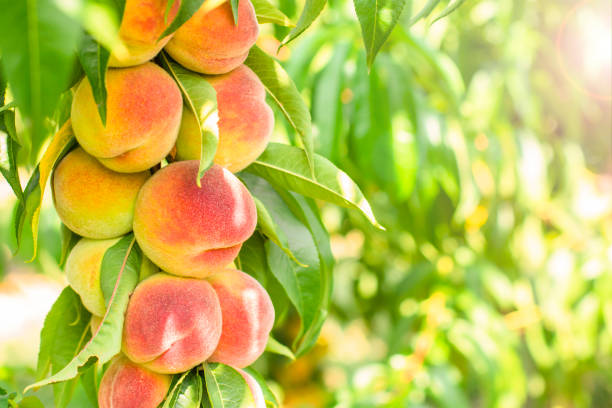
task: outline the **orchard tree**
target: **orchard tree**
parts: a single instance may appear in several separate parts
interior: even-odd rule
[[[103,407],[253,407],[278,406],[278,400],[252,365],[266,351],[292,358],[305,354],[314,344],[325,320],[332,287],[333,260],[328,237],[316,204],[322,200],[359,211],[374,225],[380,227],[361,191],[348,175],[314,152],[310,112],[294,84],[278,62],[255,44],[262,22],[290,28],[280,45],[285,46],[308,28],[325,7],[325,0],[307,0],[296,24],[266,0],[151,0],[103,1],[1,0],[0,23],[5,31],[0,40],[0,109],[1,151],[0,170],[19,200],[14,216],[16,245],[31,236],[34,260],[36,256],[40,210],[47,184],[51,185],[54,204],[62,225],[62,262],[68,283],[46,317],[41,336],[36,381],[26,391],[53,384],[56,407],[67,406],[79,381],[94,404]],[[361,26],[369,66],[400,17],[405,0],[355,1],[355,10]],[[284,345],[269,335],[291,307],[301,319],[301,326],[291,344]],[[296,134],[291,144],[271,143],[275,117],[268,101],[281,112]],[[38,406],[37,398],[10,396],[12,406]],[[29,180],[22,189],[19,167],[35,165]],[[426,17],[438,2],[430,2],[414,19]],[[462,2],[452,2],[441,16],[448,14]]]

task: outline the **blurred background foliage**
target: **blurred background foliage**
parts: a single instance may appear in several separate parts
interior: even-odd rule
[[[440,2],[430,16],[413,24],[412,17],[429,2],[421,0],[408,1],[399,23],[368,72],[360,28],[349,0],[332,0],[310,30],[286,47],[276,50],[287,29],[265,24],[259,46],[278,56],[311,107],[318,152],[346,171],[362,188],[386,231],[377,231],[356,213],[326,205],[322,209],[335,257],[333,306],[314,351],[292,363],[280,356],[265,357],[257,364],[276,384],[286,407],[521,407],[607,407],[612,405],[612,37],[612,11],[607,1],[466,0],[450,17],[431,22],[450,2]],[[58,263],[60,250],[58,221],[48,202],[42,213],[40,255],[33,265],[11,257],[12,237],[10,219],[14,204],[7,184],[1,184],[0,226],[3,239],[2,270],[26,269],[44,271],[44,278],[25,272],[8,274],[0,284],[3,333],[0,337],[0,382],[17,388],[27,382],[36,358],[37,338],[42,319],[61,287]],[[278,6],[295,22],[302,7],[289,0],[278,0]],[[275,139],[292,141],[294,134],[278,114]],[[295,315],[276,334],[289,338],[300,326]],[[20,315],[6,312],[21,306]]]

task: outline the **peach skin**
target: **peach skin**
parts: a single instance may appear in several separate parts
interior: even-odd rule
[[[128,173],[146,170],[160,162],[172,150],[177,138],[182,112],[182,98],[179,88],[171,77],[160,67],[152,63],[147,63],[136,67],[109,69],[106,78],[107,94],[107,110],[106,125],[102,124],[89,82],[86,78],[81,81],[74,96],[71,111],[72,126],[76,138],[82,148],[111,170]]]
[[[171,35],[165,37],[158,41],[159,38],[175,17],[180,5],[180,1],[174,1],[166,19],[165,14],[168,0],[126,0],[123,16],[119,30],[119,35],[127,49],[127,55],[118,56],[113,53],[109,58],[109,67],[124,67],[138,65],[148,61],[155,57],[170,39]]]
[[[233,269],[227,269],[211,276],[207,279],[215,290],[220,301],[222,316],[222,326],[221,337],[216,349],[208,360],[242,368],[252,364],[264,352],[269,334],[273,326],[275,315],[272,302],[266,290],[251,276],[241,271]]]
[[[212,75],[227,73],[242,64],[247,57],[250,49],[255,43],[259,30],[254,8],[249,0],[240,0],[238,7],[238,24],[235,26],[230,1],[225,1],[211,10],[206,1],[197,12],[184,24],[177,30],[172,38],[165,47],[166,51],[181,65],[193,71]]]
[[[57,213],[64,224],[75,233],[88,238],[105,239],[118,237],[132,230],[132,224],[136,199],[138,192],[150,175],[149,171],[129,174],[118,173],[110,170],[80,148],[76,148],[64,157],[54,171],[51,182],[54,201]]]
[[[108,368],[101,379],[98,395],[98,403],[100,408],[156,408],[164,399],[169,389],[171,382],[171,376],[155,373],[143,367],[133,363],[123,356],[119,355],[112,359]]]
[[[219,141],[214,161],[234,173],[243,169],[253,162],[266,148],[274,126],[274,116],[272,111],[265,101],[266,92],[264,86],[254,72],[245,65],[241,65],[227,74],[216,76],[206,76],[206,80],[216,89],[219,118]],[[200,159],[201,132],[193,114],[189,109],[184,108],[182,120],[176,145],[176,156],[178,160]]]
[[[184,372],[205,361],[212,353],[216,347],[220,337],[222,320],[220,305],[216,294],[211,285],[204,280],[185,278],[158,273],[140,282],[131,296],[125,316],[123,336],[123,352],[132,361],[142,365],[153,371],[166,374]]]
[[[201,188],[196,185],[199,161],[192,160],[173,163],[156,172],[142,188],[138,195],[133,226],[137,241],[144,254],[164,271],[176,275],[203,278],[227,266],[236,258],[243,242],[253,233],[257,222],[257,216],[254,202],[245,186],[229,171],[217,165],[213,165],[201,179]]]

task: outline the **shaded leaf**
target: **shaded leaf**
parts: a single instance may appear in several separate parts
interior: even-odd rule
[[[191,110],[201,130],[202,143],[201,144],[200,163],[196,182],[199,187],[201,186],[200,181],[206,171],[212,166],[219,140],[218,117],[216,91],[206,80],[203,76],[190,71],[175,63],[170,61],[166,55],[162,52],[161,59],[165,69],[173,76],[182,92],[185,105]]]
[[[312,136],[311,119],[309,110],[292,80],[276,60],[264,52],[259,47],[254,46],[251,50],[245,64],[252,69],[262,82],[268,93],[278,106],[290,124],[297,132],[303,145],[312,178],[314,178],[314,144]]]
[[[0,171],[11,187],[18,200],[23,200],[23,195],[17,165],[17,153],[20,147],[14,137],[9,133],[14,130],[9,130],[5,124],[6,116],[12,116],[12,119],[8,119],[14,124],[14,112],[8,111],[0,115]]]
[[[328,160],[315,154],[315,166],[316,180],[310,177],[308,163],[301,149],[277,143],[270,143],[262,155],[244,171],[258,175],[268,181],[277,188],[292,190],[305,196],[325,201],[345,207],[359,209],[375,227],[382,228],[375,218],[369,204],[358,187],[347,174],[340,170]]]
[[[110,56],[110,52],[96,41],[91,35],[86,34],[81,42],[79,49],[79,59],[91,86],[94,99],[98,108],[98,111],[103,124],[106,124],[106,106],[107,94],[105,78]]]
[[[242,369],[253,377],[258,384],[261,388],[266,402],[266,405],[274,407],[278,407],[279,403],[276,397],[269,387],[267,383],[260,373],[251,367],[246,367]]]
[[[246,381],[238,371],[231,367],[220,363],[204,363],[204,375],[209,404],[213,408],[233,408],[250,407],[254,406],[254,399]]]
[[[159,37],[158,41],[167,36],[173,33],[190,18],[194,14],[198,11],[204,0],[181,0],[180,6],[176,16],[172,22],[164,31]],[[168,6],[167,13],[170,8],[170,6]]]
[[[68,228],[62,223],[60,227],[61,239],[61,248],[59,266],[63,267],[66,261],[68,255],[72,249],[80,239],[80,236],[72,231]]]
[[[198,368],[195,368],[182,374],[174,384],[165,401],[161,408],[168,408],[172,407],[181,408],[199,408],[203,397],[203,388],[202,379],[198,372]]]

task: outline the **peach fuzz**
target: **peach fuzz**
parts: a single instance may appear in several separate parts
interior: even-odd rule
[[[204,280],[184,278],[158,273],[140,282],[131,296],[125,316],[123,335],[123,352],[132,361],[142,365],[153,371],[166,374],[184,372],[205,361],[215,349],[220,338],[222,319],[220,305],[216,294],[211,285]]]
[[[263,392],[258,382],[249,374],[239,368],[235,368],[238,373],[244,378],[250,390],[253,397],[254,404],[253,408],[266,408],[265,398],[264,397]]]
[[[184,24],[178,29],[165,48],[172,58],[185,67],[193,71],[212,75],[227,73],[240,65],[247,58],[250,48],[255,44],[259,30],[254,8],[249,0],[240,0],[238,7],[238,24],[235,26],[230,1],[224,1],[213,9],[205,2],[197,12]]]
[[[244,64],[229,73],[217,76],[206,76],[207,81],[216,89],[217,96],[219,123],[219,141],[214,161],[234,173],[243,169],[253,162],[266,148],[274,126],[274,116],[272,111],[265,101],[266,92],[264,86],[254,72]],[[176,145],[176,157],[180,160],[200,159],[201,131],[193,114],[188,108],[184,108],[182,120]]]
[[[178,133],[182,111],[182,98],[179,88],[171,77],[160,67],[152,63],[147,63],[136,67],[115,69],[109,69],[106,76],[107,98],[107,108],[106,125],[102,124],[89,82],[86,78],[81,81],[74,96],[71,111],[72,126],[76,139],[86,152],[94,156],[104,165],[114,171],[130,173],[148,169],[161,161],[173,149]]]
[[[207,279],[216,291],[221,306],[222,318],[222,326],[221,337],[216,349],[209,360],[240,368],[250,365],[264,352],[269,335],[274,323],[275,314],[272,302],[268,294],[258,281],[249,275],[239,270],[228,269],[213,275]]]
[[[129,174],[118,173],[110,170],[80,148],[76,148],[64,157],[54,171],[51,184],[56,211],[64,224],[75,233],[88,238],[105,239],[118,237],[130,231],[132,227],[134,208],[138,192],[150,175],[149,171]]]
[[[119,36],[127,50],[127,55],[121,55],[111,54],[109,61],[109,67],[124,67],[138,65],[148,61],[157,55],[170,39],[171,35],[165,37],[158,41],[159,38],[176,16],[180,5],[180,1],[174,1],[166,20],[165,15],[168,0],[126,0],[123,16],[119,30]]]
[[[203,278],[227,266],[236,258],[243,242],[250,237],[256,227],[257,217],[254,201],[245,186],[229,171],[217,165],[213,165],[201,179],[201,188],[196,185],[199,164],[196,160],[173,163],[156,172],[142,188],[138,195],[133,226],[137,241],[144,254],[163,270],[174,275]]]
[[[98,395],[98,403],[100,408],[130,408],[134,407],[143,408],[156,408],[164,399],[169,389],[171,382],[171,376],[155,373],[143,367],[131,362],[123,356],[116,356],[112,361],[101,380]]]

